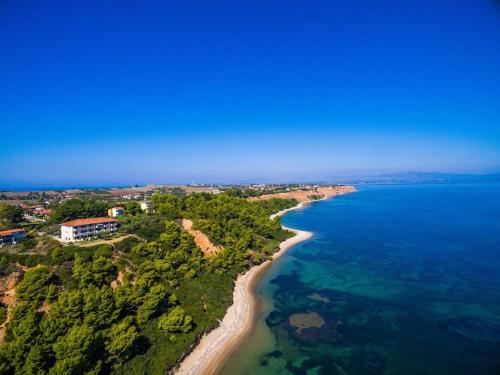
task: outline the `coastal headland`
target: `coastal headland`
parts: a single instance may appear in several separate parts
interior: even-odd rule
[[[295,245],[311,238],[313,233],[286,227],[282,225],[283,229],[293,232],[294,236],[280,243],[279,250],[273,254],[272,259],[252,268],[247,272],[237,278],[233,291],[233,303],[228,309],[219,327],[204,335],[197,346],[181,363],[174,373],[178,375],[202,375],[215,374],[227,358],[253,328],[256,305],[256,298],[253,290],[255,283],[266,269],[272,265],[272,261],[280,257],[289,249]],[[281,216],[291,211],[300,209],[312,202],[327,199],[339,195],[355,192],[357,190],[352,186],[332,186],[330,187],[320,187],[311,191],[296,191],[265,195],[249,198],[249,200],[280,198],[293,198],[300,202],[296,206],[281,211],[270,216],[271,220]]]

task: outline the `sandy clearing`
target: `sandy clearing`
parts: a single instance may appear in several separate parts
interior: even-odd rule
[[[189,233],[194,237],[195,244],[201,249],[206,256],[212,256],[223,250],[223,246],[218,246],[212,243],[206,234],[198,230],[192,228],[194,223],[188,219],[182,219],[178,221],[182,228]]]

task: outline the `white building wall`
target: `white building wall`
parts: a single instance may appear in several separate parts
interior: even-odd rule
[[[141,210],[147,213],[149,213],[151,208],[151,203],[145,201],[140,203]]]
[[[89,238],[104,232],[114,232],[117,230],[118,226],[116,222],[111,222],[105,223],[90,224],[78,226],[61,226],[61,240],[69,242],[85,240]]]
[[[67,226],[61,226],[61,240],[66,241],[74,241],[73,227]]]

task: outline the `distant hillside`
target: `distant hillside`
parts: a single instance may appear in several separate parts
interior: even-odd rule
[[[406,173],[399,173],[383,174],[374,176],[354,177],[338,180],[335,180],[341,183],[346,183],[350,184],[355,183],[369,183],[392,184],[404,184],[427,183],[500,183],[500,173],[481,175],[465,174],[443,173],[411,172]]]

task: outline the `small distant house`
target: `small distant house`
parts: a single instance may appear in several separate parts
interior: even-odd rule
[[[53,211],[49,208],[45,208],[41,205],[33,205],[31,206],[22,204],[21,206],[25,211],[24,215],[23,215],[26,220],[33,222],[45,222],[47,218],[47,217],[51,216]]]
[[[61,241],[69,242],[85,240],[104,232],[116,232],[118,228],[118,223],[116,219],[105,218],[101,217],[102,218],[93,218],[72,220],[61,224]]]
[[[6,244],[15,244],[20,240],[26,237],[26,234],[23,229],[10,229],[12,230],[8,230],[0,231],[0,246]]]
[[[125,211],[123,207],[115,207],[108,209],[108,216],[113,217],[121,216],[125,214]]]
[[[133,197],[129,194],[122,195],[122,198],[125,199],[129,199],[129,200]]]
[[[151,210],[151,202],[147,201],[144,201],[140,203],[141,210],[144,212],[149,213]]]
[[[22,203],[21,202],[20,207],[23,208],[25,210],[30,210],[34,209],[38,207],[42,207],[39,205],[29,205]]]

